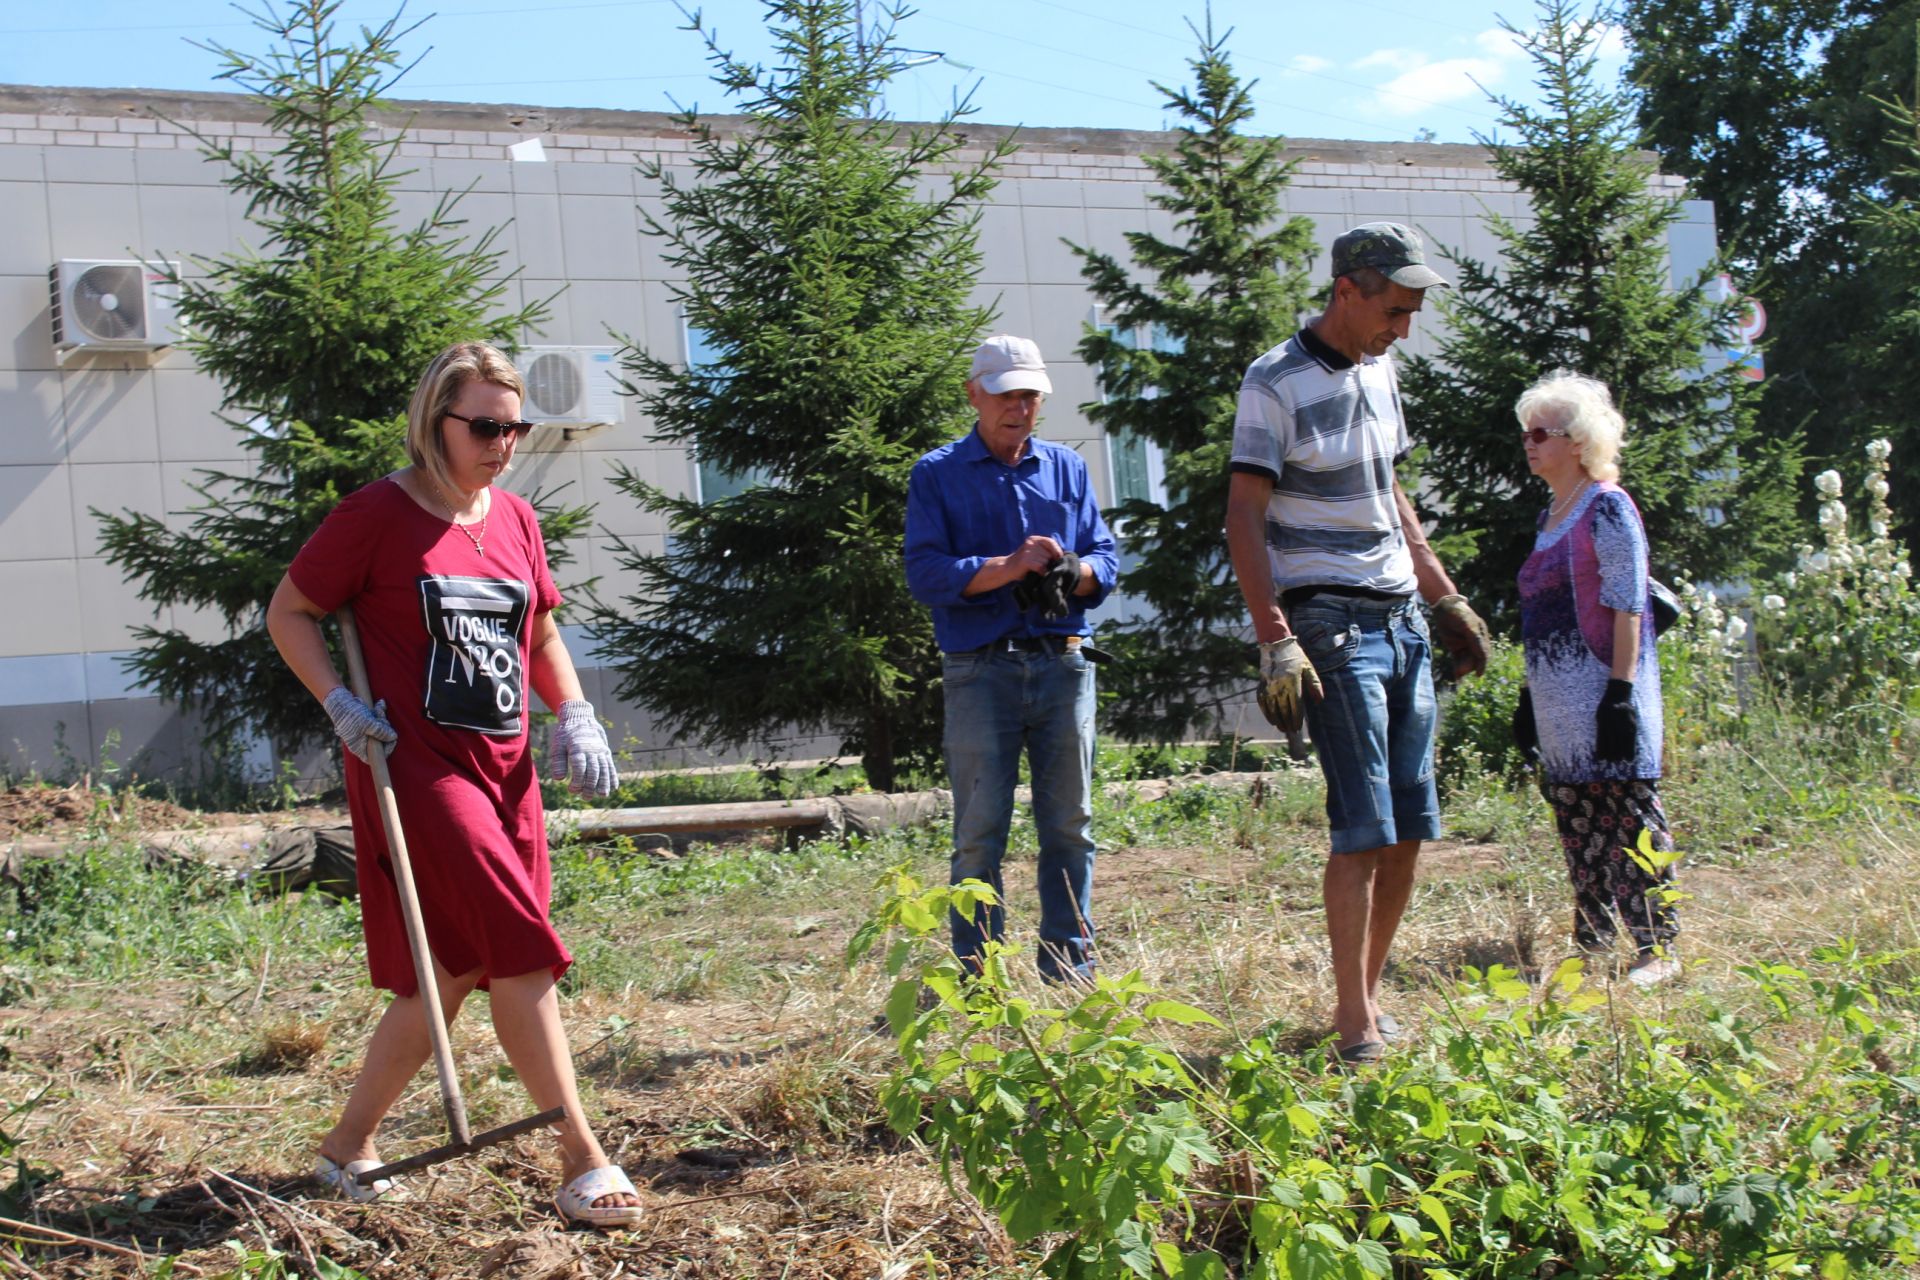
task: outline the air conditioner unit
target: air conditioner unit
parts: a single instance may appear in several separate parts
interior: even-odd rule
[[[62,355],[78,350],[153,351],[176,342],[175,291],[161,272],[139,261],[62,259],[49,270],[53,344]],[[165,264],[170,270],[177,271],[177,264]]]
[[[524,418],[559,430],[536,430],[528,444],[549,446],[582,437],[622,421],[623,414],[616,346],[535,346],[522,349],[518,363],[527,388],[521,409]]]

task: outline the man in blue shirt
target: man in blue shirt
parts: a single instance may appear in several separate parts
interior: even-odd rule
[[[1088,980],[1093,974],[1091,803],[1095,696],[1087,611],[1103,602],[1118,577],[1114,542],[1100,515],[1086,465],[1073,450],[1032,436],[1044,397],[1053,390],[1038,349],[1030,339],[1001,334],[985,341],[975,353],[966,393],[979,419],[972,433],[921,458],[910,475],[904,556],[910,590],[931,609],[943,661],[946,753],[956,809],[950,883],[973,877],[1000,891],[1020,753],[1029,755],[1037,833],[1042,977],[1050,981]],[[986,941],[1003,937],[1005,912],[997,905],[968,920],[955,914],[951,932],[956,956],[977,962]]]

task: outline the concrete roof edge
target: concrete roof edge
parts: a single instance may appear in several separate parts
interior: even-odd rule
[[[381,123],[412,128],[523,133],[530,136],[566,133],[685,139],[692,136],[681,118],[671,113],[519,104],[492,104],[393,99]],[[240,122],[261,123],[268,117],[265,107],[249,95],[223,92],[71,87],[0,84],[0,114],[38,114],[107,117],[164,117],[191,128],[196,123]],[[1177,132],[1067,127],[1037,128],[980,123],[968,118],[953,125],[953,131],[972,143],[987,147],[1011,136],[1022,150],[1084,154],[1089,157],[1158,154],[1172,151],[1181,136]],[[1490,167],[1488,149],[1478,144],[1367,141],[1287,137],[1284,146],[1290,158],[1331,163],[1358,163],[1484,169]],[[742,115],[702,114],[700,120],[722,136],[737,133],[748,123]],[[900,121],[904,128],[930,122]]]

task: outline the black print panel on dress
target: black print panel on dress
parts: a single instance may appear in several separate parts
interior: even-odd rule
[[[431,638],[424,705],[425,716],[434,723],[494,735],[520,734],[526,689],[519,640],[527,619],[531,594],[530,584],[522,581],[426,574],[419,578],[425,624]]]

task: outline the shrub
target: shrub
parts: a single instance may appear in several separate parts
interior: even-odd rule
[[[896,868],[882,882],[887,901],[849,947],[851,961],[883,943],[895,982],[887,1010],[903,1061],[881,1091],[894,1129],[926,1140],[1016,1239],[1045,1246],[1043,1275],[1088,1280],[1306,1276],[1504,1280],[1554,1274],[1685,1277],[1891,1274],[1920,1265],[1920,1183],[1913,1171],[1920,1131],[1907,952],[1872,956],[1846,940],[1818,949],[1802,967],[1777,963],[1741,968],[1758,1012],[1708,1006],[1687,1020],[1629,1014],[1587,983],[1579,960],[1567,960],[1537,990],[1503,967],[1464,971],[1427,1041],[1366,1076],[1348,1077],[1256,1037],[1229,1051],[1214,1072],[1195,1069],[1165,1028],[1220,1026],[1206,1011],[1158,997],[1135,974],[1035,1000],[1013,989],[1002,950],[991,946],[981,973],[965,974],[938,940],[949,906],[967,910],[991,892],[976,882],[928,890]]]
[[[1459,681],[1443,699],[1436,753],[1436,766],[1442,793],[1451,794],[1476,775],[1492,773],[1518,780],[1524,776],[1526,765],[1512,738],[1512,718],[1525,677],[1523,650],[1517,645],[1497,640],[1485,671],[1477,678]]]
[[[1679,583],[1683,608],[1675,650],[1662,661],[1677,676],[1667,684],[1678,724],[1698,738],[1742,737],[1746,710],[1758,699],[1778,693],[1799,716],[1828,726],[1835,759],[1893,759],[1909,719],[1920,707],[1920,596],[1914,589],[1908,548],[1891,534],[1889,442],[1881,438],[1866,446],[1865,517],[1857,527],[1844,501],[1845,482],[1836,469],[1816,476],[1818,546],[1801,544],[1795,569],[1757,584],[1753,593],[1737,604],[1692,583]]]

